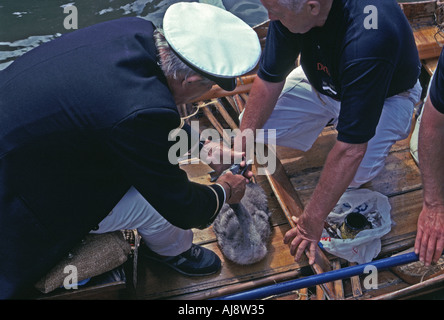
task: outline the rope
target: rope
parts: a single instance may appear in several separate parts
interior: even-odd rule
[[[200,109],[206,106],[213,105],[218,100],[214,99],[209,102],[205,103],[199,103],[199,105],[197,107],[196,111],[189,115],[184,117],[181,117],[181,123],[179,129],[183,127],[184,123],[185,120],[194,116],[198,113]]]

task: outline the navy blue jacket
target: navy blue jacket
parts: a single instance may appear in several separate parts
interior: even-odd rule
[[[158,64],[157,53],[152,35],[154,28],[151,22],[140,18],[124,18],[81,29],[44,44],[19,58],[0,74],[0,298],[17,297],[21,290],[30,287],[69,251],[75,244],[107,215],[132,185],[171,223],[182,228],[204,228],[210,224],[223,203],[223,190],[218,186],[206,186],[190,182],[185,172],[168,161],[168,149],[177,142],[168,140],[169,132],[180,125],[180,117],[165,78]]]

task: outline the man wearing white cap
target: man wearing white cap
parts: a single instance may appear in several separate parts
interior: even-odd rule
[[[356,188],[373,179],[381,170],[392,145],[408,136],[415,103],[420,99],[421,89],[418,79],[420,71],[420,63],[413,35],[409,23],[395,0],[352,1],[345,0],[260,0],[268,11],[271,20],[263,56],[242,120],[241,129],[276,129],[276,140],[277,144],[305,151],[309,149],[327,124],[335,124],[338,133],[337,141],[328,155],[319,182],[296,227],[286,233],[285,242],[291,243],[290,251],[297,261],[306,249],[310,249],[310,263],[314,262],[315,251],[323,229],[323,222],[347,188]],[[300,55],[300,66],[295,69],[296,61]]]
[[[177,3],[167,10],[163,26],[164,36],[149,21],[138,18],[124,18],[81,29],[44,44],[19,58],[0,74],[0,298],[15,298],[25,292],[89,232],[101,233],[123,229],[138,229],[151,256],[188,275],[203,275],[218,272],[221,260],[211,251],[192,244],[192,228],[205,228],[213,222],[224,202],[231,203],[239,202],[245,190],[246,178],[228,173],[220,177],[215,184],[207,186],[190,182],[185,172],[169,161],[168,152],[175,141],[169,141],[170,132],[180,126],[181,120],[176,105],[202,95],[215,81],[228,91],[235,87],[235,78],[252,69],[259,59],[260,47],[255,32],[232,14],[213,6],[195,3]],[[248,51],[248,58],[240,59],[238,52]],[[226,34],[231,32],[236,35],[227,39]]]

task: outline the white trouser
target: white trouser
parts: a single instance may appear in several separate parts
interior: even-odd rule
[[[182,253],[191,247],[194,233],[190,230],[184,230],[174,226],[159,214],[133,186],[128,191],[113,209],[108,216],[103,219],[99,224],[99,229],[90,233],[103,233],[126,229],[132,230],[136,228],[147,246],[153,251],[160,255],[169,256],[175,256]]]
[[[290,73],[286,80],[285,86],[271,115],[263,129],[276,129],[276,144],[304,151],[310,149],[313,144],[328,123],[337,124],[341,103],[316,91],[310,84],[300,66]],[[406,92],[386,99],[375,135],[368,143],[367,151],[350,186],[352,188],[357,187],[373,179],[382,170],[386,158],[393,144],[397,141],[407,138],[410,132],[414,106],[420,100],[421,88],[419,81],[414,87]],[[259,142],[269,141],[265,134],[264,140]]]
[[[426,97],[425,97],[423,106],[422,107],[416,120],[415,126],[410,140],[410,152],[413,158],[418,165],[419,165],[418,151],[419,137],[419,133],[422,116],[422,111],[423,113],[425,103],[430,97],[430,87],[432,83],[434,77],[436,73],[433,73],[430,79],[427,89]]]

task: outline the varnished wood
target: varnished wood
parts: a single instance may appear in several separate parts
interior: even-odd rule
[[[268,178],[260,175],[257,179],[266,191],[269,198],[269,203],[273,209],[272,219],[273,223],[272,239],[270,243],[270,255],[262,262],[252,267],[238,266],[224,259],[217,245],[217,240],[211,228],[204,230],[195,230],[195,242],[204,245],[217,253],[223,260],[223,269],[219,275],[202,279],[191,279],[184,277],[153,263],[144,262],[145,267],[141,267],[141,273],[145,273],[143,280],[139,280],[139,298],[144,299],[168,298],[183,299],[188,299],[208,297],[220,292],[226,293],[247,288],[243,284],[280,274],[295,272],[301,268],[308,266],[306,258],[299,264],[295,264],[287,246],[282,243],[283,236],[291,227],[276,196],[268,182]],[[381,191],[389,196],[389,201],[392,207],[392,214],[393,224],[391,232],[383,237],[381,255],[386,255],[397,250],[403,249],[413,244],[416,231],[416,221],[422,205],[422,194],[419,171],[411,158],[408,148],[408,139],[395,144],[387,159],[384,171],[367,187],[376,191]],[[289,177],[291,182],[285,189],[292,193],[291,189],[308,199],[311,195],[317,180],[314,176],[318,176],[322,169],[322,164],[328,152],[336,140],[336,132],[331,128],[326,128],[320,136],[311,150],[305,153],[280,147],[276,151],[282,160],[282,166],[278,166],[281,173]],[[209,177],[208,173],[211,169],[206,165],[200,163],[182,166],[191,179],[200,183],[209,183]],[[361,298],[368,297],[368,293],[364,292]],[[327,253],[327,259],[335,259]],[[284,201],[287,205],[293,201]],[[296,208],[302,208],[300,203]]]
[[[430,76],[432,76],[435,71],[436,68],[438,63],[438,57],[434,57],[436,58],[432,58],[425,60],[423,60],[423,65],[425,69]]]
[[[343,282],[342,280],[335,280],[334,283],[335,299],[338,300],[343,300],[345,297]],[[337,270],[341,269],[340,259],[335,259],[333,260],[332,261],[332,268],[333,270]]]
[[[214,103],[213,103],[217,110],[222,116],[232,130],[239,129],[237,125],[221,103],[221,102],[216,99],[215,98]]]
[[[352,276],[351,279],[352,293],[354,298],[356,299],[362,296],[363,294],[363,293],[360,281],[360,277],[358,276]],[[349,263],[350,266],[354,266],[358,264],[353,262]]]
[[[442,50],[442,46],[444,43],[444,39],[441,35],[437,35],[438,29],[436,26],[432,26],[428,27],[422,28],[414,31],[414,35],[415,41],[417,46],[420,59],[428,59],[435,58],[439,56]]]
[[[431,279],[426,280],[423,282],[410,286],[406,287],[402,289],[387,293],[386,294],[374,297],[370,300],[386,300],[401,299],[418,292],[419,291],[425,290],[429,289],[434,286],[438,286],[442,287],[444,280],[444,273]]]
[[[182,299],[186,299],[204,295],[208,292],[212,292],[216,288],[233,288],[224,292],[236,293],[239,290],[243,289],[242,284],[249,282],[282,274],[297,276],[300,268],[307,266],[307,261],[303,259],[300,263],[295,263],[293,257],[288,254],[288,249],[283,243],[283,235],[289,228],[274,227],[272,233],[269,245],[269,254],[261,261],[252,265],[246,266],[242,266],[225,259],[218,246],[214,235],[207,241],[202,242],[194,241],[196,243],[200,244],[216,253],[222,259],[222,269],[218,274],[198,278],[182,276],[175,271],[164,266],[158,263],[141,259],[139,267],[139,274],[137,293],[138,299],[163,299],[167,298]]]
[[[206,116],[214,127],[218,132],[221,137],[223,137],[224,141],[229,145],[231,144],[231,139],[230,137],[224,129],[224,128],[216,118],[208,106],[205,106],[201,108]]]
[[[291,227],[294,228],[296,225],[292,218],[301,216],[303,212],[303,205],[293,186],[289,180],[277,155],[273,155],[276,162],[276,170],[272,173],[266,169],[266,175],[272,188],[285,215],[286,216]],[[311,266],[316,274],[320,274],[332,270],[328,260],[319,248],[317,250],[314,264]],[[335,296],[333,283],[329,282],[321,285],[325,294],[328,299],[334,299]],[[269,147],[268,152],[269,158],[272,151]],[[308,251],[304,252],[308,255]]]
[[[437,0],[430,0],[428,1],[406,2],[401,2],[400,6],[409,21],[412,26],[419,26],[430,25],[434,24],[434,15],[437,5]]]

